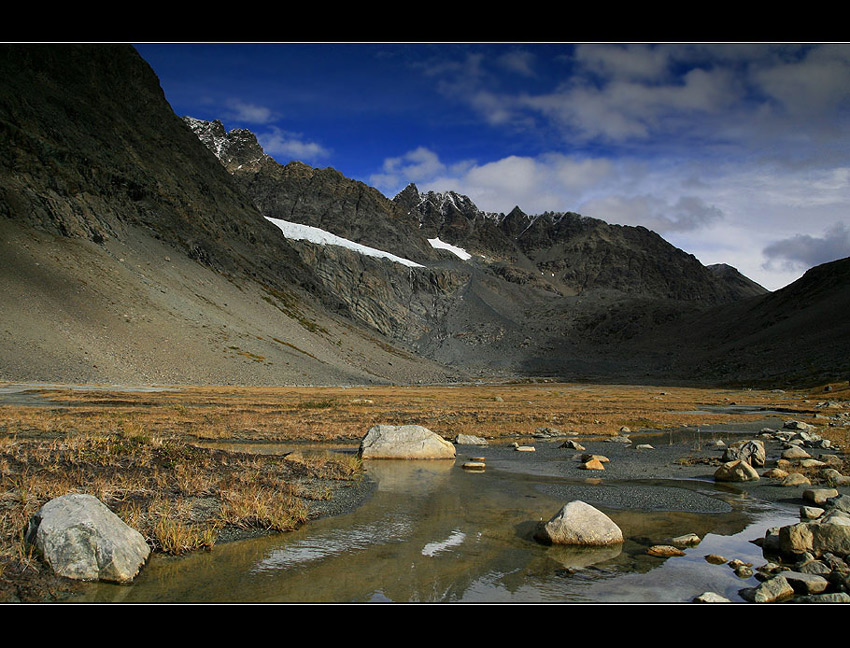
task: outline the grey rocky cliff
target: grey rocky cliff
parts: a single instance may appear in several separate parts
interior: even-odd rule
[[[415,262],[436,262],[432,267],[410,268],[385,260],[365,256],[343,247],[293,240],[289,242],[326,288],[340,299],[354,318],[393,340],[412,346],[434,335],[446,314],[455,304],[470,276],[456,264],[443,265],[438,262],[442,255],[432,248],[413,222],[393,203],[365,184],[348,179],[334,169],[316,169],[295,160],[283,166],[265,154],[253,134],[243,129],[225,130],[220,121],[209,122],[186,117],[185,121],[236,179],[266,217],[317,227],[352,241],[391,253]]]
[[[299,252],[303,261],[311,267],[323,283],[343,300],[354,317],[391,339],[415,346],[423,339],[431,336],[454,305],[469,278],[468,274],[447,268],[409,268],[396,263],[363,255],[343,247],[318,245],[294,240],[293,245]]]
[[[72,382],[166,382],[170,384],[279,384],[297,382],[325,383],[406,380],[424,370],[430,380],[446,374],[444,369],[421,359],[387,362],[387,342],[352,319],[343,300],[329,290],[276,227],[264,217],[236,179],[172,110],[152,69],[130,45],[5,45],[0,46],[0,247],[0,370],[3,379]],[[230,152],[235,160],[248,159],[257,149],[245,132]],[[247,360],[233,349],[250,350],[260,361]],[[344,330],[349,354],[338,347]]]
[[[0,216],[59,235],[101,243],[108,239],[124,241],[135,227],[179,248],[195,260],[223,274],[234,277],[258,279],[281,290],[299,286],[321,292],[312,275],[276,230],[264,219],[227,174],[168,105],[156,75],[132,47],[121,45],[3,45],[0,49],[0,71],[4,78],[0,103]]]

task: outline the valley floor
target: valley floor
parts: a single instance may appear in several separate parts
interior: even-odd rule
[[[844,383],[807,390],[767,390],[555,383],[541,380],[518,383],[423,386],[300,387],[118,387],[0,383],[0,597],[5,601],[59,600],[78,584],[52,577],[22,539],[29,517],[49,499],[69,492],[91,492],[144,534],[156,551],[175,554],[209,549],[216,543],[257,533],[284,532],[321,516],[339,513],[358,505],[370,490],[353,449],[373,424],[420,424],[453,441],[458,434],[470,434],[497,441],[563,437],[602,438],[628,431],[664,431],[686,427],[755,424],[769,415],[810,422],[842,449],[848,446],[850,388]],[[288,455],[264,455],[251,450],[269,442],[287,446]]]

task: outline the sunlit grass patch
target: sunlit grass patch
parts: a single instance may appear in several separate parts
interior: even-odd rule
[[[267,530],[282,531],[295,530],[308,519],[308,509],[304,502],[293,493],[253,482],[245,483],[236,482],[222,492],[223,505],[222,518],[224,522],[242,528],[259,528]]]

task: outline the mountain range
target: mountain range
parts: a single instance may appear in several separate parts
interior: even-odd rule
[[[527,214],[518,206],[505,215],[483,212],[466,195],[421,191],[412,184],[392,198],[331,168],[317,169],[296,160],[282,165],[265,153],[252,132],[173,113],[151,68],[130,45],[2,45],[0,53],[0,293],[0,380],[20,381],[257,385],[405,383],[528,378],[641,382],[749,383],[822,381],[847,377],[850,328],[841,316],[850,298],[850,259],[819,266],[790,286],[772,294],[728,265],[706,266],[646,228],[613,225],[571,212]]]

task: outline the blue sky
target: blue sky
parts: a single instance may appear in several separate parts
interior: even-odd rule
[[[638,44],[594,43],[572,44],[518,43],[494,44],[135,44],[156,73],[176,114],[222,121],[227,129],[247,128],[256,133],[266,152],[283,164],[296,159],[317,167],[332,167],[391,196],[413,181],[422,190],[458,190],[487,211],[507,212],[517,205],[530,215],[547,211],[574,211],[612,223],[647,226],[707,264],[727,262],[772,290],[788,284],[813,265],[850,255],[850,45],[838,43],[804,44]]]

